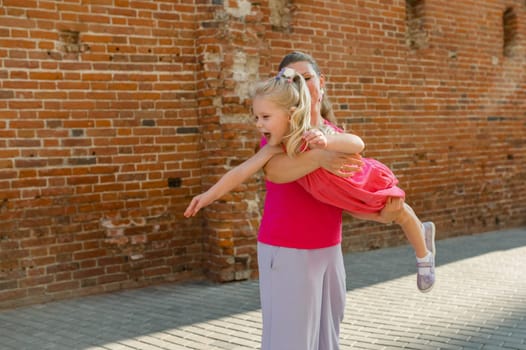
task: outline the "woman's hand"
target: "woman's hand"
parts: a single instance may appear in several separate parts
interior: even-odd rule
[[[349,177],[353,176],[356,172],[360,171],[363,165],[362,158],[359,154],[350,154],[335,152],[326,151],[323,157],[319,158],[320,166],[328,171],[333,174],[340,177]]]
[[[396,222],[403,210],[405,204],[404,199],[396,197],[388,197],[386,204],[380,213],[351,213],[352,216],[361,220],[374,221],[379,223],[388,224],[392,224]]]
[[[386,204],[380,213],[380,222],[387,223],[391,223],[396,222],[396,220],[402,212],[404,205],[404,199],[397,197],[389,197],[386,202]]]

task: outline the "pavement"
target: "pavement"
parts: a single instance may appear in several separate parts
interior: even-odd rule
[[[341,349],[485,349],[526,349],[526,227],[447,239],[437,241],[437,282],[431,293],[423,294],[416,290],[414,253],[409,245],[366,252],[351,253],[344,255],[347,272],[347,296],[346,313],[341,332]],[[260,349],[261,315],[257,280],[215,285],[207,282],[166,284],[139,289],[92,296],[0,311],[0,350],[46,349],[119,350],[177,350],[181,349],[232,350]]]

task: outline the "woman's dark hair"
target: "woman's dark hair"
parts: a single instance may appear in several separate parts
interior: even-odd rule
[[[321,72],[319,67],[317,63],[311,55],[299,51],[295,51],[290,53],[283,57],[282,61],[280,62],[278,70],[281,71],[283,68],[288,66],[293,63],[300,62],[307,62],[311,65],[319,78],[321,76]],[[322,97],[320,114],[323,118],[335,124],[336,120],[331,104],[328,98],[327,93],[324,93]]]

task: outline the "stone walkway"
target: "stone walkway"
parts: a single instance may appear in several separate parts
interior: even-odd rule
[[[342,349],[413,349],[417,350],[438,349],[526,349],[526,228],[521,228],[437,241],[437,284],[431,293],[421,294],[416,290],[415,279],[414,254],[409,246],[398,247],[345,255],[348,283],[346,314],[342,329],[341,339]],[[77,349],[88,350],[151,350],[216,349],[239,350],[258,349],[261,330],[261,320],[257,280],[218,285],[209,283],[169,284],[0,311],[0,350],[46,349],[69,350]]]

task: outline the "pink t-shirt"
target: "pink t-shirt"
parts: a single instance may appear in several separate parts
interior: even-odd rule
[[[340,243],[342,235],[342,209],[318,201],[296,182],[278,184],[266,181],[267,190],[263,214],[258,237],[258,241],[266,244],[290,248],[305,249],[314,249],[330,247]],[[263,140],[261,144],[265,145],[267,141]]]
[[[341,242],[342,224],[342,209],[318,201],[308,193],[296,182],[281,184],[277,184],[267,181],[266,184],[267,190],[263,215],[258,236],[258,240],[263,243],[276,246],[301,249],[315,249],[333,246]]]

